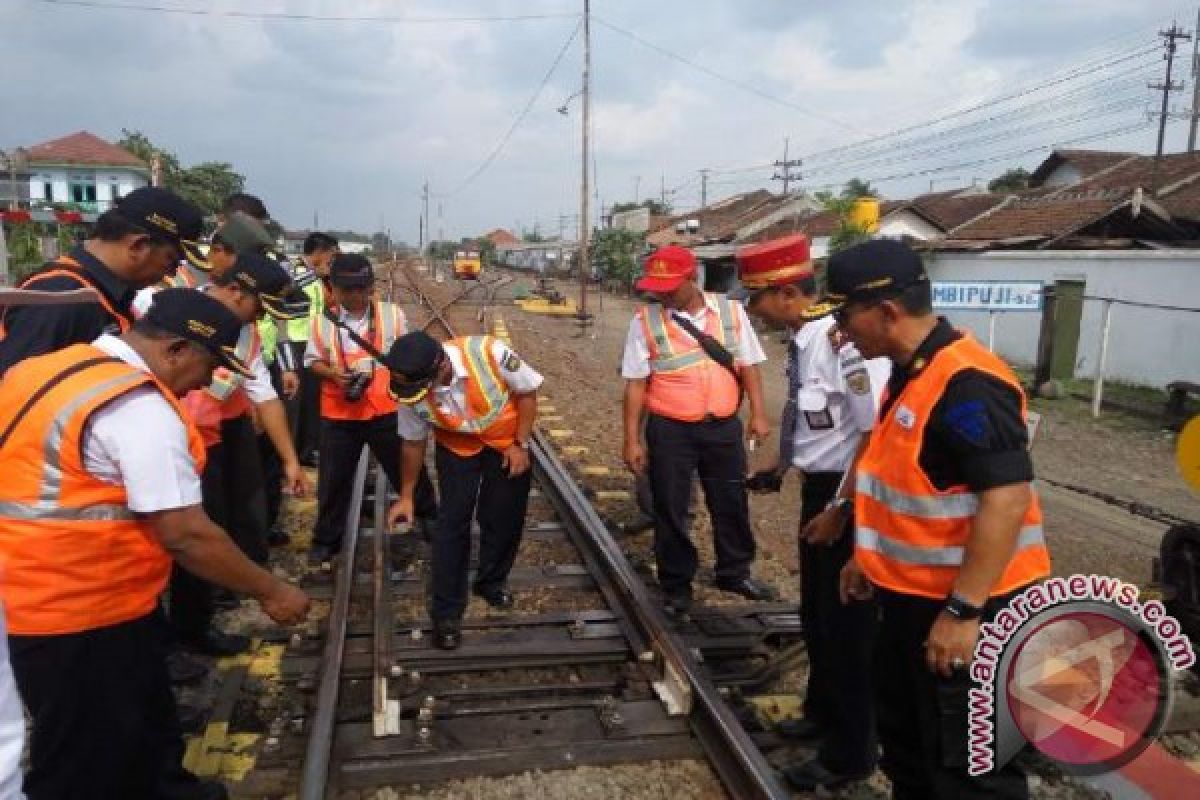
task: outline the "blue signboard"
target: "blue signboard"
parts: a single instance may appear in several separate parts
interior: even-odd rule
[[[1043,284],[1039,281],[934,281],[932,287],[934,308],[940,311],[951,310],[996,311],[1038,311],[1042,309]]]

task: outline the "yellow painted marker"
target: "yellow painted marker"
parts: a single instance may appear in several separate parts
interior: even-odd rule
[[[1184,481],[1196,491],[1200,491],[1200,415],[1192,418],[1184,427],[1177,442],[1176,457],[1177,464]]]

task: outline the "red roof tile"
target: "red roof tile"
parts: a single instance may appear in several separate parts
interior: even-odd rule
[[[961,191],[929,194],[916,197],[905,205],[943,231],[951,230],[972,220],[1003,202],[1005,198],[1003,194],[979,193],[960,195]]]
[[[661,246],[672,243],[692,245],[729,239],[740,228],[758,218],[779,208],[791,199],[780,195],[773,195],[769,190],[761,189],[732,196],[704,207],[670,217],[658,229],[651,229],[646,241],[653,246]],[[678,233],[674,230],[676,224],[692,219],[699,220],[699,230],[696,234]]]
[[[948,238],[955,240],[999,240],[1020,237],[1038,237],[1051,238],[1073,232],[1102,217],[1126,200],[1128,196],[1100,195],[1078,195],[1030,200],[1018,199],[948,233]]]
[[[85,131],[81,131],[60,138],[32,146],[28,151],[28,160],[30,164],[57,164],[103,166],[124,166],[148,169],[148,165],[128,151]]]
[[[1057,168],[1065,164],[1073,166],[1086,178],[1111,167],[1135,155],[1134,153],[1113,151],[1057,149],[1041,163],[1030,176],[1030,186],[1036,188]]]
[[[520,243],[521,240],[507,230],[498,228],[486,234],[484,238],[489,239],[495,246],[508,246]]]

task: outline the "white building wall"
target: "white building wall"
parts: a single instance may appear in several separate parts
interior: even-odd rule
[[[1170,306],[1200,309],[1200,250],[1176,251],[1014,251],[973,254],[959,253],[934,253],[927,262],[931,280],[1039,280],[1048,285],[1060,280],[1083,280],[1085,295],[1075,370],[1076,377],[1092,378],[1098,360],[1103,303],[1100,297]],[[1105,375],[1110,379],[1157,387],[1178,379],[1200,382],[1200,313],[1143,308],[1114,303]],[[996,319],[996,352],[1019,366],[1035,363],[1041,316],[1034,312],[1002,312]],[[946,316],[956,325],[972,330],[979,340],[986,342],[988,333],[988,312],[947,312]]]
[[[63,203],[71,203],[70,190],[70,177],[88,172],[87,168],[44,167],[36,166],[31,167],[30,182],[30,202]],[[149,178],[141,171],[120,167],[107,167],[91,170],[95,174],[97,211],[103,212],[108,209],[113,202],[112,189],[114,185],[118,187],[118,196],[122,197],[140,187],[149,185]],[[51,196],[47,197],[44,187],[47,182],[52,184]]]
[[[902,210],[883,217],[876,235],[881,238],[896,238],[909,237],[923,241],[941,238],[944,233],[924,219],[908,210]]]

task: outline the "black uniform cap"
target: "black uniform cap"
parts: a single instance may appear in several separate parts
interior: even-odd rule
[[[415,331],[403,335],[395,341],[385,357],[384,364],[392,374],[391,381],[391,390],[399,402],[410,405],[418,402],[424,397],[437,374],[438,368],[445,357],[442,345],[423,331]]]
[[[157,292],[143,318],[149,324],[192,341],[206,348],[226,367],[244,376],[251,376],[251,371],[246,363],[235,354],[242,324],[238,318],[219,301],[198,290],[181,288],[172,288]]]
[[[257,252],[245,251],[238,254],[228,275],[234,282],[259,296],[267,312],[276,319],[296,319],[306,316],[309,310],[309,300],[306,294],[295,287],[288,271],[274,259]]]
[[[330,264],[329,278],[333,286],[345,288],[366,288],[372,286],[374,281],[374,274],[371,262],[362,254],[340,253],[334,256]]]
[[[141,228],[148,234],[169,240],[173,243],[186,255],[199,254],[198,241],[203,231],[203,214],[199,209],[170,190],[158,187],[141,187],[120,198],[112,208],[120,217]]]
[[[929,280],[920,256],[905,243],[894,239],[877,239],[863,242],[829,256],[825,274],[826,290],[820,299],[803,314],[806,319],[816,319],[830,314],[852,301],[869,301],[894,296],[915,284]]]

